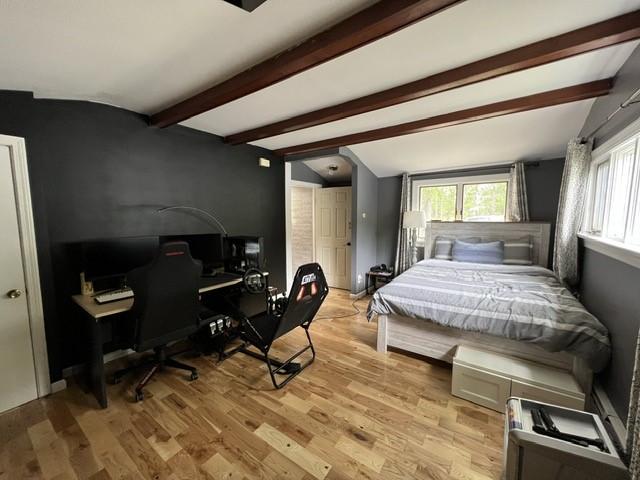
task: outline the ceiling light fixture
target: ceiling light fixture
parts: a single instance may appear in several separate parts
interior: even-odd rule
[[[328,175],[333,176],[338,169],[339,167],[336,165],[330,165],[326,168],[328,168]]]

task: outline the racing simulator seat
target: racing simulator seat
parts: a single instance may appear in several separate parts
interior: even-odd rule
[[[279,390],[315,360],[315,350],[309,332],[309,327],[327,295],[329,290],[323,271],[318,263],[309,263],[299,267],[295,275],[289,296],[278,297],[267,287],[267,283],[261,271],[254,269],[246,272],[244,278],[245,288],[252,293],[266,292],[267,311],[242,321],[241,338],[247,343],[258,349],[259,353],[245,347],[239,350],[266,363],[274,387]],[[269,356],[273,342],[298,327],[304,330],[308,344],[285,361],[280,361]],[[309,349],[312,357],[301,364],[292,362]],[[279,383],[275,375],[287,375]]]

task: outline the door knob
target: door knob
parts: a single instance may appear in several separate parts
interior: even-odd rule
[[[6,295],[10,298],[13,299],[20,297],[22,293],[21,290],[17,289],[13,289],[9,291],[8,291]]]

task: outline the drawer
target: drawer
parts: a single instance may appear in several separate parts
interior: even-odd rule
[[[511,396],[520,397],[573,409],[584,410],[585,399],[584,396],[573,396],[551,390],[538,386],[531,385],[514,379],[511,383]]]
[[[507,377],[485,372],[474,368],[457,364],[454,362],[452,376],[452,395],[462,398],[502,413],[504,413],[507,399],[511,394],[511,379]]]

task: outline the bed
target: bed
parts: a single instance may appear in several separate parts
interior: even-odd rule
[[[521,358],[572,372],[587,394],[591,391],[592,372],[603,369],[609,360],[610,348],[607,329],[594,317],[563,287],[546,267],[548,258],[550,227],[548,223],[432,223],[425,240],[425,260],[421,261],[375,293],[368,307],[368,318],[377,317],[378,327],[377,349],[384,352],[391,346],[451,363],[457,345],[468,345]],[[533,265],[488,265],[431,259],[435,237],[453,238],[480,237],[481,241],[506,240],[529,236],[533,245]]]

